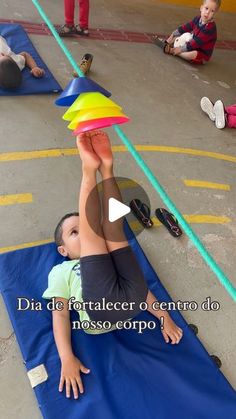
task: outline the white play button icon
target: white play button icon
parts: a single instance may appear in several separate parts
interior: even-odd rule
[[[136,236],[144,230],[144,225],[139,222],[136,216],[132,211],[130,207],[130,202],[134,199],[138,199],[150,208],[150,201],[145,191],[137,182],[132,179],[120,177],[115,178],[117,184],[122,194],[122,198],[114,192],[114,177],[102,181],[95,186],[89,194],[86,204],[86,215],[89,225],[96,235],[98,235],[104,239],[104,234],[103,229],[98,228],[98,214],[100,214],[100,210],[98,206],[94,206],[94,203],[98,201],[98,195],[99,193],[100,204],[104,203],[106,207],[105,213],[102,204],[101,207],[101,217],[99,221],[104,221],[105,240],[115,242],[117,243],[124,242],[124,238],[123,231],[129,237],[127,222]],[[104,191],[107,191],[105,195],[105,203],[104,200]],[[123,222],[124,217],[127,223]]]
[[[126,215],[131,212],[131,211],[130,207],[122,203],[116,199],[114,198],[109,198],[109,204],[108,213],[108,217],[110,222],[113,222]]]

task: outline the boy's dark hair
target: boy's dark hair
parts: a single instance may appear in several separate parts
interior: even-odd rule
[[[20,85],[22,81],[22,76],[21,71],[16,63],[11,57],[7,56],[3,57],[0,61],[0,85],[2,88],[9,89],[14,89],[20,86]]]
[[[63,232],[62,227],[65,220],[73,216],[79,216],[79,213],[77,212],[72,212],[74,213],[69,213],[63,216],[57,225],[54,234],[54,239],[57,246],[57,247],[63,245],[64,243],[62,237]]]

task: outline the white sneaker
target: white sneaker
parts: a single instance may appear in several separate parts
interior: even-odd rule
[[[215,118],[215,126],[219,129],[223,129],[225,126],[225,114],[224,105],[222,101],[221,100],[217,100],[214,105],[213,110],[214,108]]]
[[[203,112],[205,112],[212,121],[215,121],[216,117],[215,115],[213,103],[207,97],[203,97],[200,102],[200,105]]]

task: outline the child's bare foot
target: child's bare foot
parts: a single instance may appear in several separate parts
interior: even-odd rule
[[[77,147],[79,151],[81,160],[82,160],[83,166],[85,168],[97,170],[100,166],[101,165],[101,161],[99,157],[93,149],[91,140],[90,133],[82,133],[77,136],[76,144],[77,142]]]
[[[164,327],[162,331],[163,336],[167,344],[171,339],[171,344],[178,344],[180,341],[183,335],[183,333],[182,329],[177,326],[171,318],[167,312],[165,312],[164,316],[163,314],[164,320]]]
[[[92,146],[95,152],[100,159],[101,160],[101,164],[99,169],[102,173],[102,171],[107,169],[111,169],[113,164],[113,155],[112,153],[110,141],[108,135],[104,132],[99,130],[95,130],[90,132]]]

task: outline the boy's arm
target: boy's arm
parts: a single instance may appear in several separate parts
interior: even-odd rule
[[[178,28],[174,33],[176,33],[176,36],[182,35],[183,33],[190,32],[190,34],[193,30],[197,20],[197,17],[192,20],[188,22],[187,23],[180,26]],[[177,33],[178,31],[178,35]]]
[[[38,78],[43,77],[43,76],[45,73],[45,71],[41,68],[38,67],[35,61],[31,55],[29,53],[25,52],[21,52],[20,55],[22,55],[25,59],[26,66],[30,68],[31,70],[31,74],[36,77]]]
[[[211,41],[214,43],[216,42],[217,34],[215,25],[209,25],[209,27],[202,29],[198,34],[198,36],[194,36],[192,40],[186,43],[186,51],[190,51],[197,50],[201,49],[203,45],[209,43],[207,42]]]
[[[57,310],[53,311],[53,331],[56,344],[61,362],[61,374],[59,386],[59,392],[63,391],[64,383],[66,386],[66,397],[70,397],[71,387],[73,391],[74,397],[76,400],[78,397],[78,387],[81,394],[84,392],[83,386],[80,374],[80,372],[87,373],[91,372],[80,361],[79,359],[74,356],[71,345],[71,331],[70,316],[69,311],[67,306],[68,300],[61,298],[56,298],[56,301],[61,301],[63,304],[63,310],[59,311]]]
[[[193,19],[193,20],[185,24],[178,27],[170,36],[167,40],[167,42],[171,44],[174,43],[175,38],[183,34],[184,33],[188,32],[192,32],[192,31],[194,27],[194,22],[196,18]]]

